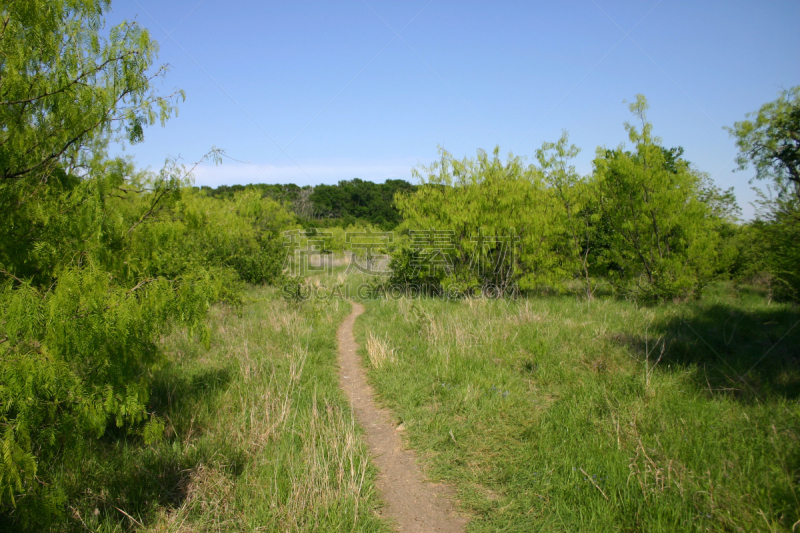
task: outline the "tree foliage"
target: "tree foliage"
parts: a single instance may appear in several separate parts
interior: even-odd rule
[[[622,146],[614,150],[599,149],[594,164],[598,190],[598,198],[603,216],[611,229],[611,242],[604,254],[609,276],[619,289],[645,297],[668,298],[689,295],[712,276],[715,266],[718,235],[713,230],[711,222],[713,214],[701,198],[702,177],[681,158],[682,149],[666,149],[660,145],[660,140],[652,135],[652,126],[646,119],[647,101],[639,94],[629,108],[641,124],[641,129],[630,123],[624,124],[635,151],[626,151]]]
[[[276,201],[261,196],[256,190],[246,190],[229,197],[216,198],[186,188],[180,193],[162,216],[148,223],[133,235],[132,253],[124,256],[117,252],[113,258],[129,271],[170,278],[195,269],[229,268],[243,281],[250,283],[274,283],[281,277],[281,267],[284,251],[282,244],[281,230],[294,222],[294,217]],[[120,205],[115,211],[122,211]]]
[[[109,0],[19,0],[4,2],[0,38],[3,98],[0,102],[0,123],[5,125],[0,135],[0,178],[5,181],[33,175],[48,175],[60,166],[69,174],[87,166],[93,157],[91,142],[106,133],[124,133],[133,143],[143,139],[143,127],[158,120],[165,121],[174,110],[171,98],[155,95],[151,89],[151,79],[164,73],[164,67],[151,75],[149,71],[157,52],[157,43],[151,39],[148,32],[134,23],[124,23],[111,29],[106,40],[100,34],[104,11],[109,8]]]
[[[738,122],[726,130],[735,138],[739,153],[736,160],[742,171],[752,164],[756,172],[755,179],[773,181],[778,187],[786,189],[800,200],[800,85],[783,91],[775,101],[764,104],[758,111],[747,115],[748,120]]]
[[[293,184],[269,184],[221,185],[215,188],[201,187],[209,196],[217,198],[230,198],[245,191],[256,191],[264,197],[273,199],[292,211],[305,227],[335,227],[344,228],[354,225],[360,226],[369,225],[380,227],[386,230],[393,229],[401,223],[401,216],[394,204],[394,195],[399,191],[412,191],[414,186],[403,180],[387,180],[383,183],[376,183],[356,178],[350,180],[343,180],[334,185],[300,186]]]
[[[151,90],[152,77],[164,74],[164,68],[151,71],[157,48],[147,31],[128,21],[101,35],[108,1],[87,0],[5,1],[0,14],[0,211],[3,217],[0,233],[0,509],[19,523],[36,524],[64,510],[63,495],[48,483],[51,474],[43,467],[114,425],[151,439],[159,434],[159,418],[148,410],[149,375],[164,360],[158,341],[174,327],[184,327],[204,338],[208,304],[223,297],[235,299],[238,280],[269,283],[281,275],[279,230],[293,217],[275,201],[247,192],[222,201],[187,189],[192,173],[173,161],[156,173],[137,171],[129,160],[107,158],[106,147],[111,140],[141,141],[144,127],[174,114],[174,98],[159,96]]]
[[[511,156],[503,163],[496,148],[492,156],[480,151],[476,159],[458,160],[442,149],[440,161],[416,171],[421,183],[415,192],[397,194],[396,203],[405,220],[403,227],[409,232],[409,240],[394,252],[394,282],[444,281],[462,288],[471,284],[515,285],[524,290],[544,286],[560,289],[579,277],[587,298],[594,293],[597,276],[607,279],[622,293],[647,300],[690,296],[711,278],[731,269],[736,253],[720,239],[726,230],[732,233],[737,209],[730,190],[723,192],[682,158],[682,149],[665,149],[652,134],[652,126],[646,119],[647,101],[640,95],[630,108],[642,126],[625,125],[634,150],[628,151],[622,146],[614,150],[598,149],[592,176],[580,176],[570,162],[579,152],[564,133],[556,143],[545,143],[535,156],[539,165],[525,165],[520,158]],[[450,248],[436,253],[414,242],[417,233],[428,229],[452,231]],[[432,262],[444,255],[448,256],[450,268],[438,268],[434,277]],[[514,245],[506,249],[504,239],[511,236]]]
[[[496,147],[491,156],[481,150],[475,159],[456,159],[446,151],[440,149],[440,160],[429,166],[414,171],[421,183],[413,193],[401,192],[396,197],[396,204],[404,218],[404,228],[417,237],[429,232],[441,242],[425,245],[412,243],[399,249],[395,258],[395,270],[396,281],[447,281],[463,290],[474,285],[492,285],[503,289],[515,284],[523,289],[558,280],[559,259],[551,252],[554,235],[561,230],[556,223],[556,204],[553,192],[547,189],[541,172],[533,165],[525,165],[521,158],[511,155],[503,162]],[[449,248],[440,248],[444,238]],[[445,233],[437,237],[436,231]]]
[[[565,131],[556,143],[545,142],[536,154],[544,180],[555,196],[557,217],[556,225],[562,229],[562,237],[555,247],[561,259],[562,268],[568,276],[579,276],[583,279],[586,297],[591,298],[595,288],[590,271],[594,261],[595,233],[594,223],[597,219],[597,204],[593,181],[579,175],[574,166],[568,162],[579,154],[580,149],[574,145],[567,146],[569,134]]]
[[[764,104],[757,112],[747,116],[753,119],[737,122],[728,131],[735,137],[739,152],[737,160],[742,171],[752,164],[756,172],[755,179],[770,181],[764,190],[758,190],[757,218],[752,225],[751,248],[759,249],[759,253],[752,255],[746,270],[751,273],[760,271],[767,274],[777,297],[797,299],[800,295],[800,183],[800,86],[782,92],[775,101]]]
[[[396,227],[401,221],[401,216],[393,202],[395,194],[399,191],[410,191],[414,188],[411,184],[403,180],[388,180],[379,184],[355,178],[341,181],[336,185],[319,185],[315,186],[309,198],[313,204],[314,218],[326,218],[341,219],[341,225],[346,226],[361,221],[388,229]]]

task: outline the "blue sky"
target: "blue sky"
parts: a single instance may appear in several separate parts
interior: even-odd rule
[[[588,174],[597,146],[616,147],[627,138],[622,123],[631,117],[624,102],[643,92],[650,102],[649,119],[666,146],[684,146],[686,158],[724,187],[734,186],[746,216],[751,214],[750,171],[733,173],[736,148],[724,128],[778,95],[779,90],[800,84],[800,1],[642,1],[571,0],[554,2],[378,1],[223,2],[215,0],[116,0],[106,22],[136,19],[161,43],[159,63],[169,63],[171,72],[157,86],[162,93],[181,87],[188,95],[177,118],[147,130],[144,143],[125,149],[142,167],[160,168],[166,156],[178,156],[190,164],[216,145],[231,157],[220,166],[200,165],[195,174],[198,186],[254,182],[316,184],[357,177],[378,182],[388,178],[411,180],[411,168],[435,160],[439,145],[459,157],[474,155],[479,148],[532,157],[542,142],[556,140],[564,128],[582,151],[575,166]]]

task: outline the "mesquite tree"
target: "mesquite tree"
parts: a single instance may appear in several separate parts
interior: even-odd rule
[[[442,149],[440,161],[414,171],[420,182],[415,191],[398,193],[395,202],[405,220],[404,226],[411,232],[430,232],[434,240],[428,247],[402,248],[395,253],[395,281],[417,281],[413,272],[426,271],[439,282],[445,281],[463,290],[474,285],[490,285],[504,290],[512,286],[525,289],[560,281],[559,257],[553,253],[554,240],[561,232],[556,211],[557,204],[553,192],[547,188],[540,170],[532,165],[525,165],[521,158],[510,155],[506,161],[501,160],[498,147],[491,155],[479,150],[476,158],[458,160]],[[430,265],[430,261],[438,261],[438,265]]]
[[[771,179],[777,186],[786,189],[800,201],[800,85],[787,90],[783,91],[775,101],[764,104],[757,112],[748,114],[748,120],[736,122],[732,128],[725,128],[735,138],[739,152],[737,159],[740,171],[752,164],[756,172],[755,179]]]
[[[128,427],[151,439],[158,435],[159,421],[147,408],[149,393],[147,376],[162,357],[157,341],[178,324],[202,333],[207,305],[220,294],[219,275],[202,265],[185,265],[169,278],[128,259],[143,255],[138,234],[172,208],[188,178],[184,168],[171,164],[158,174],[137,173],[128,161],[107,159],[105,148],[111,140],[141,141],[145,125],[168,119],[180,94],[164,97],[152,92],[151,79],[164,73],[164,68],[152,71],[157,46],[146,31],[134,23],[124,23],[103,34],[104,13],[109,7],[108,0],[22,0],[5,2],[0,9],[0,289],[0,495],[0,513],[21,522],[38,520],[64,509],[63,497],[49,482],[48,464],[71,453],[77,443],[102,435],[108,424]]]
[[[565,130],[557,142],[545,142],[536,154],[544,180],[554,194],[556,202],[557,224],[563,231],[563,238],[556,250],[560,258],[565,277],[580,276],[583,280],[586,297],[590,299],[595,289],[590,272],[590,254],[592,250],[594,228],[592,219],[597,219],[595,211],[596,204],[594,196],[593,182],[579,175],[574,166],[568,162],[579,154],[580,149],[574,145],[568,145],[568,135]]]
[[[609,268],[609,278],[620,289],[645,298],[669,298],[687,296],[701,286],[714,273],[718,235],[714,230],[711,209],[702,200],[702,175],[695,171],[681,157],[682,149],[663,149],[658,138],[652,135],[652,126],[646,119],[647,101],[642,95],[637,95],[636,101],[630,105],[630,110],[640,122],[641,128],[629,123],[625,124],[634,151],[626,151],[622,145],[615,150],[599,149],[594,164],[602,216],[612,230],[610,234],[611,242],[604,255]]]

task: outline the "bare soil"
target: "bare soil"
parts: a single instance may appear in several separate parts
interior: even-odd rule
[[[365,430],[367,443],[373,461],[379,470],[378,489],[387,506],[383,511],[384,516],[394,521],[400,533],[462,533],[468,520],[456,512],[452,499],[453,491],[449,487],[427,481],[418,464],[413,450],[404,448],[400,428],[395,426],[391,412],[376,405],[373,388],[368,384],[366,373],[357,354],[357,346],[353,334],[353,326],[356,319],[364,310],[362,305],[352,301],[353,311],[342,323],[338,331],[340,374],[340,384],[350,400],[356,419]]]

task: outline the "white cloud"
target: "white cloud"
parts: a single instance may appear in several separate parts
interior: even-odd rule
[[[194,170],[195,186],[212,186],[255,183],[292,183],[303,186],[307,185],[332,184],[342,180],[357,178],[375,182],[382,182],[387,179],[403,179],[412,182],[411,169],[419,164],[415,161],[369,162],[335,161],[326,162],[299,162],[299,165],[263,165],[247,163],[224,163],[217,166],[205,164],[199,166]]]

